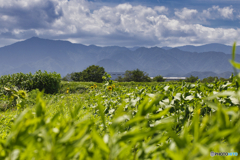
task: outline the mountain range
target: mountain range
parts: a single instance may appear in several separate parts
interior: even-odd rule
[[[32,38],[22,41],[0,48],[0,75],[10,74],[20,72],[26,73],[31,72],[33,73],[38,70],[46,70],[50,72],[56,71],[62,75],[62,77],[69,73],[82,71],[91,65],[96,65],[103,66],[107,72],[123,72],[127,70],[139,69],[145,71],[151,76],[161,75],[164,76],[186,76],[190,74],[204,78],[208,75],[223,77],[228,78],[233,70],[232,65],[228,62],[231,57],[231,46],[228,46],[220,44],[211,44],[197,47],[193,46],[186,46],[174,48],[166,47],[161,48],[157,47],[146,48],[144,47],[136,47],[129,49],[130,48],[115,46],[101,47],[93,45],[86,46],[86,45],[72,43],[67,41],[43,39],[36,37],[32,37]],[[240,55],[236,54],[236,61],[240,61]]]
[[[210,43],[212,44],[208,44],[200,46],[186,45],[187,46],[174,47],[177,48],[183,51],[193,52],[197,52],[197,53],[213,51],[218,52],[222,52],[227,54],[231,54],[232,52],[232,46],[224,45],[225,44],[214,43]],[[167,50],[172,49],[171,47],[162,47],[162,48]],[[240,50],[240,46],[237,46],[236,49],[238,51]]]

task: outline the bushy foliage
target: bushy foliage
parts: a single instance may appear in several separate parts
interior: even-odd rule
[[[164,82],[166,80],[160,75],[156,76],[153,78],[153,81],[160,82]]]
[[[68,82],[62,81],[61,83],[61,87],[58,93],[66,93],[67,89],[69,93],[85,93],[83,92],[87,91],[87,87],[94,85],[94,83],[92,82]]]
[[[125,71],[124,77],[119,76],[116,80],[120,82],[132,82],[130,81],[139,82],[150,82],[151,80],[147,73],[138,69],[135,70],[131,71],[128,71],[130,70]]]
[[[226,79],[226,78],[210,77],[212,76],[205,78],[201,81],[204,83],[211,83],[217,81],[231,81],[231,78]]]
[[[15,87],[11,88],[4,87],[5,93],[5,95],[3,96],[5,99],[5,106],[0,107],[0,110],[7,110],[8,108],[17,106],[18,110],[19,109],[26,107],[27,93],[25,90],[19,90]],[[3,102],[2,106],[4,104]]]
[[[219,81],[218,77],[210,77],[212,76],[205,78],[201,81],[204,83],[207,83],[205,82],[210,83],[211,83],[215,81]]]
[[[71,80],[76,81],[83,81],[82,72],[74,72],[70,74],[71,76],[70,75]]]
[[[197,159],[201,160],[210,159],[239,159],[239,155],[226,157],[219,156],[211,157],[209,152],[231,152],[240,153],[240,100],[239,90],[240,74],[232,78],[232,82],[227,82],[219,81],[215,83],[205,84],[198,81],[194,84],[185,82],[179,83],[159,83],[156,85],[149,85],[129,87],[115,85],[108,88],[93,86],[87,94],[83,95],[75,94],[68,94],[54,95],[51,97],[38,93],[36,99],[36,104],[32,109],[28,108],[18,114],[14,112],[11,114],[2,114],[0,117],[0,159],[6,160],[11,159],[20,159],[50,160],[54,159],[67,160],[97,159],[102,160],[151,159],[156,160],[160,159],[167,160],[193,160]],[[240,63],[235,63],[234,58],[231,62],[234,67],[240,70]]]
[[[188,82],[194,83],[195,82],[199,79],[197,75],[197,77],[195,77],[191,75],[190,77],[187,77],[185,81]]]
[[[129,87],[129,88],[116,85],[115,88],[95,87],[89,91],[89,93],[84,95],[72,94],[54,95],[54,97],[44,96],[39,92],[37,96],[37,103],[33,109],[25,109],[16,119],[9,115],[10,120],[5,115],[0,118],[0,135],[3,139],[0,143],[0,159],[10,159],[13,155],[18,159],[61,159],[117,159],[121,160],[130,159],[168,159],[179,160],[182,156],[186,159],[210,159],[210,151],[216,151],[239,152],[240,130],[239,111],[237,97],[238,97],[235,79],[234,83],[223,82],[206,85],[198,82],[194,84],[185,83],[185,82],[175,84],[169,83],[162,83],[155,85]],[[7,135],[8,128],[5,126],[12,126],[10,131]],[[31,95],[36,95],[35,90]],[[215,92],[220,93],[212,95]],[[12,123],[8,122],[12,119]]]
[[[51,93],[49,94],[56,93],[57,93],[60,87],[61,77],[61,75],[56,73],[57,72],[49,73],[47,71],[43,72],[39,70],[40,71],[35,72],[35,74],[29,73],[30,74],[17,73],[10,75],[5,75],[0,77],[0,83],[2,86],[6,86],[11,85],[15,86],[19,89],[27,90],[30,91],[37,88],[40,90],[45,90],[45,93]]]
[[[71,79],[74,81],[92,82],[96,82],[100,83],[103,82],[102,76],[104,76],[105,70],[103,67],[95,66],[96,65],[92,65],[90,66],[81,72],[77,72],[71,73]]]
[[[114,84],[113,83],[113,80],[111,80],[111,75],[106,72],[105,72],[103,77],[102,75],[102,79],[105,84],[104,83],[105,86],[110,85]]]
[[[125,81],[124,77],[120,76],[118,76],[115,80],[119,82],[125,82]]]

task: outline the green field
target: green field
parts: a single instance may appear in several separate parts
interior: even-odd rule
[[[236,74],[236,69],[240,69],[240,63],[235,62],[235,43],[230,63],[234,66],[235,76],[231,76],[230,81],[215,81],[211,83],[203,83],[199,81],[195,83],[177,82],[166,82],[162,83],[152,82],[140,83],[134,82],[120,83],[111,81],[109,75],[103,76],[104,83],[82,82],[61,82],[59,74],[38,71],[34,74],[26,74],[22,73],[0,77],[0,159],[7,160],[86,160],[90,159],[105,160],[148,160],[152,159],[157,160],[195,160],[217,159],[239,159],[240,147],[240,74]],[[220,156],[215,154],[230,155],[228,156]],[[38,89],[43,90],[41,93]]]
[[[84,159],[116,159],[120,160],[133,159],[174,159],[178,160],[185,159],[238,159],[240,156],[219,156],[211,157],[209,152],[236,152],[240,153],[240,130],[239,97],[238,82],[236,78],[232,83],[217,81],[212,84],[176,82],[155,83],[151,82],[147,83],[137,83],[133,82],[125,83],[112,83],[116,86],[111,85],[112,89],[103,83],[95,84],[90,82],[86,83],[82,82],[61,82],[61,87],[58,94],[44,94],[36,90],[31,91],[27,93],[27,97],[23,107],[13,107],[0,112],[0,159],[35,159],[50,160],[57,159],[61,160]],[[0,104],[7,100],[2,98]]]

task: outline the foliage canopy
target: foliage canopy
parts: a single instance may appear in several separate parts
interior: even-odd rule
[[[157,77],[156,75],[153,79],[153,81],[160,82],[164,82],[166,80],[162,77],[164,76],[159,75]]]
[[[50,71],[49,73],[46,71],[42,72],[40,69],[39,71],[35,72],[35,74],[30,73],[28,74],[21,73],[17,73],[10,75],[5,75],[0,77],[0,85],[5,86],[15,86],[19,89],[27,90],[30,91],[37,88],[42,91],[43,89],[45,92],[46,93],[57,93],[60,87],[61,77],[61,75],[55,72],[51,73]]]
[[[71,78],[73,81],[77,81],[90,82],[90,81],[92,82],[96,82],[100,83],[103,82],[102,76],[104,75],[105,71],[106,70],[102,67],[97,66],[93,65],[90,66],[81,72],[75,72],[71,74]]]
[[[151,80],[147,73],[138,69],[135,70],[131,71],[128,71],[130,70],[125,71],[124,77],[118,77],[117,81],[122,82],[132,82],[130,81],[139,82],[150,82]]]
[[[187,77],[185,81],[188,82],[194,83],[195,82],[199,79],[197,75],[197,77],[195,77],[191,75],[190,77]]]

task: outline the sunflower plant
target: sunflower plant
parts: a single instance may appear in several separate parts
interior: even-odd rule
[[[102,78],[105,84],[104,83],[105,86],[112,85],[113,81],[111,79],[111,75],[106,72],[105,72],[103,77]]]
[[[110,92],[111,90],[112,92],[113,88],[112,86],[108,86],[107,88]]]
[[[27,98],[27,94],[26,91],[22,90],[17,90],[17,88],[15,87],[12,88],[4,87],[4,89],[6,92],[6,96],[8,96],[8,108],[11,107],[17,106],[18,110],[19,108],[23,108],[25,106]]]
[[[69,89],[68,87],[66,93],[68,94],[69,93]]]

